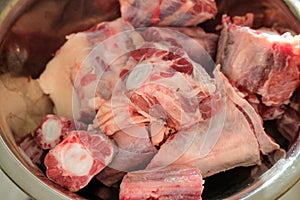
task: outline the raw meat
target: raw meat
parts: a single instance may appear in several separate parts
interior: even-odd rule
[[[269,155],[281,149],[264,131],[261,118],[244,98],[245,97],[253,103],[258,99],[258,95],[263,96],[257,104],[272,108],[276,108],[286,103],[290,97],[288,92],[275,96],[270,93],[269,82],[278,77],[281,69],[285,67],[295,73],[288,74],[293,82],[289,92],[299,84],[298,57],[299,53],[295,45],[298,38],[288,35],[278,36],[265,42],[275,53],[266,50],[265,54],[272,55],[272,62],[283,65],[284,61],[291,65],[278,67],[280,69],[266,67],[263,84],[251,89],[240,86],[238,80],[236,85],[244,94],[238,92],[217,68],[212,79],[213,63],[206,51],[213,55],[217,35],[204,33],[202,29],[195,27],[190,28],[178,27],[167,30],[153,27],[134,30],[133,26],[123,19],[118,19],[114,21],[101,23],[84,32],[70,35],[66,44],[58,51],[41,76],[39,82],[44,91],[53,99],[57,114],[79,120],[89,124],[88,131],[71,131],[63,141],[50,150],[45,159],[47,177],[71,191],[77,191],[86,186],[93,176],[108,186],[116,184],[123,176],[125,172],[129,172],[123,180],[121,187],[121,199],[141,198],[145,195],[153,195],[152,186],[165,186],[163,191],[158,190],[151,198],[200,199],[203,187],[200,172],[206,177],[239,166],[260,165],[262,155]],[[250,65],[242,66],[238,65],[237,74],[231,74],[233,59],[223,60],[223,56],[236,55],[230,48],[233,44],[228,40],[235,31],[247,34],[255,38],[268,38],[266,34],[253,31],[248,28],[232,25],[226,19],[219,48],[219,60],[224,65],[223,70],[233,76],[233,82],[240,71],[245,73],[242,78],[252,78],[255,74],[247,75],[248,70],[258,69]],[[177,25],[169,22],[186,8],[202,1],[181,1],[178,9],[169,15],[163,13],[163,6],[171,6],[170,1],[160,1],[158,6],[152,2],[148,4],[161,9],[158,25]],[[252,20],[250,14],[247,18],[235,18],[235,23],[250,24]],[[175,173],[175,177],[167,182],[160,178]],[[185,18],[184,25],[195,25],[199,23]],[[182,35],[176,36],[176,30],[196,39],[194,41]],[[204,9],[212,10],[215,1],[205,1],[211,4]],[[127,5],[128,1],[121,1],[123,13]],[[191,181],[191,174],[197,175],[197,181]],[[249,42],[253,49],[259,48],[245,39],[242,43]],[[247,86],[254,86],[245,80],[241,82]],[[178,186],[176,181],[188,179]],[[186,16],[192,15],[193,10],[186,12]],[[285,42],[286,38],[294,38],[291,42]],[[283,54],[291,57],[281,59]],[[174,164],[194,166],[172,166]],[[184,186],[194,184],[190,189]],[[131,172],[144,169],[148,171]],[[278,52],[280,59],[275,60]],[[134,192],[139,189],[144,193]],[[287,99],[278,98],[285,95]],[[140,23],[131,19],[132,23]],[[136,6],[141,5],[134,1]],[[243,52],[242,48],[238,53]]]
[[[203,68],[193,61],[180,49],[173,46],[169,47],[159,43],[145,43],[144,47],[131,52],[130,57],[131,61],[122,69],[127,72],[121,75],[121,80],[116,86],[111,100],[101,104],[94,121],[94,126],[99,127],[108,135],[112,135],[118,131],[125,129],[129,130],[136,127],[142,129],[147,126],[147,131],[134,131],[128,135],[141,138],[148,138],[150,133],[152,143],[158,147],[170,134],[174,133],[180,129],[191,125],[200,121],[208,115],[206,110],[202,112],[201,108],[204,108],[205,101],[216,88]],[[116,115],[121,112],[123,115]],[[134,133],[140,133],[138,136]]]
[[[134,31],[132,25],[120,19],[110,22],[105,22],[97,25],[85,32],[76,33],[67,37],[68,41],[57,52],[54,58],[48,64],[45,70],[39,78],[39,82],[44,92],[49,94],[55,105],[54,111],[57,115],[89,123],[93,120],[96,112],[105,101],[110,99],[114,88],[121,74],[133,68],[137,63],[128,53],[132,51],[136,54],[140,48],[147,49],[144,45],[145,41],[141,34],[146,35],[147,30],[140,30]],[[207,57],[206,51],[201,51],[204,53],[195,53],[201,46],[210,53],[214,54],[217,36],[213,34],[206,34],[199,28],[176,28],[176,30],[183,32],[195,39],[194,45],[191,45],[193,40],[182,36],[178,39],[176,34],[170,34],[170,32],[159,31],[162,36],[162,42],[179,47],[183,46],[191,58],[197,62]],[[213,66],[213,62],[211,59],[203,64],[209,63]],[[158,44],[155,48],[160,48]],[[123,69],[125,65],[128,69]],[[60,98],[63,94],[64,98]]]
[[[295,92],[287,109],[281,118],[277,120],[277,127],[280,133],[291,143],[293,143],[298,137],[300,133],[300,88],[298,88]]]
[[[112,144],[110,140],[100,133],[94,133],[83,131],[71,131],[62,142],[49,151],[45,158],[44,163],[47,168],[46,173],[49,179],[66,188],[71,191],[75,192],[84,187],[88,184],[92,177],[99,173],[102,169],[110,163],[112,159],[114,154],[114,150]]]
[[[164,168],[152,171],[142,171],[130,172],[124,177],[120,187],[120,200],[151,199],[155,200],[157,199],[164,200],[168,199],[179,200],[200,200],[203,189],[203,182],[202,177],[200,171],[196,168],[188,166],[180,165],[174,165]]]
[[[215,73],[216,74],[218,73],[221,80],[224,85],[226,92],[229,98],[243,114],[244,116],[247,120],[254,134],[257,139],[259,146],[259,148],[262,154],[266,155],[274,151],[275,150],[279,149],[279,145],[275,143],[275,142],[264,130],[262,118],[256,113],[254,109],[243,97],[238,91],[236,88],[232,87],[232,85],[230,84],[228,79],[218,70],[216,70]]]
[[[188,0],[184,1],[180,0],[146,0],[142,1],[132,0],[120,0],[121,8],[121,14],[123,18],[127,20],[131,23],[136,27],[145,27],[153,25],[164,26],[196,26],[196,25],[214,17],[217,13],[217,9],[216,4],[214,0]]]
[[[215,71],[215,75],[221,79],[220,82],[225,87],[226,101],[225,108],[226,116],[223,127],[221,134],[217,142],[210,152],[206,155],[202,156],[199,153],[199,148],[207,139],[203,136],[207,132],[211,132],[216,131],[213,126],[210,126],[210,121],[208,120],[202,123],[199,127],[191,127],[188,131],[177,134],[162,145],[159,151],[155,156],[147,167],[149,169],[157,168],[171,164],[189,164],[199,168],[203,177],[211,176],[216,173],[230,169],[239,166],[249,166],[259,164],[261,163],[260,153],[267,155],[279,149],[279,145],[272,141],[270,137],[264,132],[261,119],[255,111],[246,100],[243,99],[230,84],[226,78],[219,71]],[[185,151],[182,150],[184,146]]]
[[[127,46],[134,48],[137,41],[142,40],[142,38],[132,32],[125,32],[121,38],[112,37],[116,34],[133,29],[132,25],[120,19],[110,22],[104,22],[97,25],[85,32],[81,32],[67,36],[68,41],[56,53],[55,57],[48,63],[46,68],[39,78],[39,84],[45,93],[49,94],[55,105],[55,113],[60,116],[83,121],[87,123],[92,121],[96,113],[93,106],[89,104],[94,98],[96,93],[98,81],[110,63],[124,52],[128,51]],[[107,86],[100,89],[104,95],[109,96],[105,91],[111,89],[109,79],[115,76],[109,76],[108,80],[102,76],[102,80],[107,80],[101,86]],[[121,62],[118,69],[116,66],[112,70],[120,70]],[[114,77],[112,81],[118,77]],[[109,37],[113,39],[108,40]]]
[[[64,117],[60,117],[52,114],[48,114],[50,115],[46,115],[42,120],[41,123],[36,130],[32,132],[32,134],[35,139],[42,149],[50,149],[54,147],[63,140],[66,135],[67,135],[69,131],[76,130],[82,130],[86,129],[86,125],[80,122],[75,122],[71,120]]]
[[[200,121],[209,116],[211,111],[210,104],[207,100],[216,88],[205,71],[195,63],[183,52],[178,48],[173,46],[167,47],[160,43],[145,43],[143,48],[130,52],[130,61],[124,68],[125,73],[121,73],[121,79],[115,88],[111,101],[100,102],[99,108],[93,126],[98,127],[115,140],[117,144],[118,152],[114,159],[107,169],[100,173],[97,178],[107,185],[111,185],[121,178],[120,171],[128,171],[144,169],[157,151],[154,146],[158,147],[171,135],[182,129]],[[207,146],[214,145],[209,142]]]
[[[247,99],[258,111],[262,115],[264,119],[275,119],[280,117],[283,113],[282,106],[288,103],[291,96],[298,86],[299,82],[300,51],[299,47],[300,35],[293,37],[290,33],[286,33],[280,36],[280,35],[265,33],[245,27],[242,27],[231,23],[229,17],[223,16],[223,28],[220,39],[217,60],[221,65],[222,71],[238,89],[245,93]]]

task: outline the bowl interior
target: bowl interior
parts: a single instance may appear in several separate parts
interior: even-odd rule
[[[8,1],[12,4],[3,4],[3,8],[10,7],[9,11],[3,10],[1,15],[0,40],[0,63],[1,80],[5,88],[0,88],[6,91],[7,98],[0,98],[2,107],[0,111],[1,138],[0,142],[1,148],[1,166],[12,179],[30,195],[36,198],[48,196],[53,199],[69,198],[76,199],[85,198],[98,199],[97,194],[108,189],[103,186],[99,191],[99,183],[93,180],[88,186],[77,194],[70,193],[50,181],[45,177],[43,168],[32,164],[23,154],[15,142],[24,135],[34,129],[45,114],[51,112],[53,106],[48,97],[43,95],[36,84],[28,84],[28,79],[35,80],[44,69],[46,64],[53,56],[55,52],[65,41],[65,36],[71,33],[84,30],[102,21],[111,20],[120,16],[118,0],[111,0],[109,4],[105,1],[94,1],[88,0],[78,1],[64,0],[60,1],[47,0],[43,1]],[[288,143],[274,128],[274,122],[266,122],[266,129],[288,153],[286,158],[277,163],[272,167],[241,167],[207,178],[205,184],[204,199],[221,199],[238,195],[248,195],[255,190],[259,190],[262,186],[273,173],[279,174],[293,166],[297,166],[299,158],[299,140],[292,144]],[[225,13],[229,15],[243,15],[248,12],[256,13],[255,27],[270,26],[271,22],[266,20],[266,14],[270,9],[276,12],[273,20],[281,32],[288,30],[300,34],[300,23],[283,1],[275,0],[260,1],[256,0],[250,2],[246,0],[228,0],[224,1],[218,0],[219,13],[216,18],[203,24],[204,29],[211,32],[215,31],[214,27],[220,23],[221,15]],[[284,180],[289,182],[272,196],[277,196],[293,185],[300,176],[298,171],[293,172],[290,168],[290,179]],[[112,199],[117,198],[117,189],[110,193]],[[28,178],[33,182],[32,186],[28,186]],[[38,98],[40,103],[35,103]]]

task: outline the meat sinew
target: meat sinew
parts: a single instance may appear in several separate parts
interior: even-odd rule
[[[181,165],[172,165],[165,168],[160,169],[151,171],[141,171],[131,172],[126,175],[123,179],[120,188],[120,200],[150,199],[156,200],[157,199],[163,200],[163,199],[186,200],[200,200],[203,189],[203,182],[201,174],[199,169],[193,167]]]
[[[246,27],[239,26],[231,23],[229,17],[223,16],[223,28],[220,39],[217,59],[217,63],[221,63],[222,71],[236,86],[240,90],[245,93],[248,100],[265,119],[275,119],[280,117],[284,113],[283,106],[287,103],[299,84],[299,76],[300,54],[299,48],[300,36],[292,36],[289,32],[282,35],[266,33]]]
[[[110,140],[100,133],[92,133],[84,131],[71,131],[62,142],[49,151],[45,158],[44,163],[47,168],[46,173],[49,179],[70,190],[75,192],[84,187],[88,184],[90,180],[106,166],[110,163],[113,157],[114,153],[112,144]]]
[[[74,121],[67,118],[58,116],[52,114],[48,114],[50,115],[47,115],[43,118],[41,123],[37,129],[31,133],[39,145],[44,149],[50,149],[54,147],[59,143],[62,141],[69,131],[76,130],[81,130],[86,129],[86,125],[80,122],[74,122]]]
[[[217,11],[216,4],[214,0],[188,0],[184,1],[180,0],[146,0],[142,1],[134,0],[120,0],[122,17],[127,20],[131,23],[136,27],[145,27],[153,25],[166,26],[194,26],[207,20],[212,18],[216,15]]]

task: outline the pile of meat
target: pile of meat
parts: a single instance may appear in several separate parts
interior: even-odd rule
[[[300,35],[292,36],[289,32],[281,35],[273,30],[262,29],[258,30],[251,29],[254,15],[248,14],[244,17],[233,17],[223,16],[220,36],[214,33],[207,33],[197,25],[215,16],[217,12],[216,3],[212,0],[190,0],[152,1],[120,0],[122,18],[100,23],[86,31],[67,35],[67,41],[56,53],[38,80],[43,92],[49,95],[55,106],[52,114],[45,116],[40,125],[18,143],[21,148],[33,163],[46,166],[46,174],[49,179],[69,190],[75,192],[85,187],[93,178],[109,187],[120,187],[119,199],[201,199],[203,188],[203,178],[237,167],[260,165],[263,158],[272,161],[283,157],[285,152],[264,130],[264,120],[277,120],[278,128],[291,142],[299,133],[299,91],[294,93],[299,86],[300,54]]]

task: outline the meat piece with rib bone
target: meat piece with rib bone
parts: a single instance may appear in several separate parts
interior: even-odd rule
[[[221,64],[222,71],[239,90],[243,92],[248,100],[266,120],[279,118],[284,113],[283,106],[288,104],[289,100],[299,84],[300,48],[299,49],[300,39],[300,35],[296,36],[292,36],[289,32],[282,35],[266,33],[246,27],[240,26],[233,24],[227,16],[223,16],[223,29],[220,38],[217,58],[217,62]]]
[[[217,13],[217,9],[216,4],[214,0],[188,0],[184,1],[180,0],[146,0],[142,1],[136,0],[120,0],[121,8],[121,12],[122,18],[126,19],[136,27],[146,27],[154,25],[163,26],[196,26],[196,25],[214,17]]]
[[[102,170],[106,166],[110,163],[113,157],[114,153],[113,145],[110,140],[100,133],[94,133],[83,131],[71,131],[62,142],[49,151],[45,158],[44,163],[47,169],[46,172],[47,177],[55,182],[71,191],[75,192],[86,186],[92,178]]]
[[[202,200],[201,196],[203,189],[203,182],[202,177],[199,169],[193,167],[182,165],[172,165],[161,169],[150,171],[145,170],[143,171],[129,172],[123,179],[120,188],[120,200],[145,199],[157,199],[164,200],[162,199],[185,200]]]

